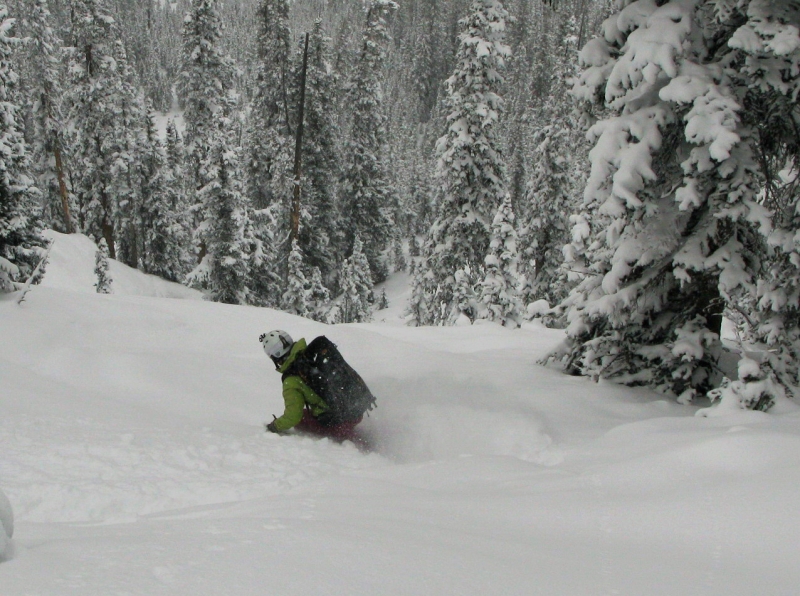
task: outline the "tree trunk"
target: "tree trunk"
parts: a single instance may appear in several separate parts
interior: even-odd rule
[[[69,205],[69,198],[65,178],[60,146],[57,139],[54,144],[54,152],[56,171],[63,211],[63,214],[67,233],[71,234],[75,232],[71,217]]]
[[[301,74],[300,89],[300,98],[296,136],[293,197],[291,219],[291,230],[290,243],[297,239],[299,233],[300,213],[300,199],[302,164],[302,142],[304,118],[304,106],[306,82],[306,75],[308,55],[309,34],[306,32],[305,39],[304,54]]]

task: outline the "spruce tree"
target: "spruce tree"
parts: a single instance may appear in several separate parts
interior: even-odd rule
[[[260,0],[256,14],[258,31],[256,41],[257,46],[255,91],[248,120],[245,170],[247,177],[246,191],[250,209],[251,272],[250,279],[251,300],[257,305],[277,307],[281,305],[289,248],[280,240],[288,236],[288,200],[291,190],[291,152],[292,146],[289,94],[293,83],[290,70],[291,34],[288,24],[288,3],[284,0]]]
[[[408,266],[403,249],[403,240],[399,235],[395,235],[392,242],[390,255],[392,270],[397,273],[406,271]]]
[[[585,275],[564,303],[569,324],[564,348],[557,354],[571,370],[624,383],[648,385],[686,402],[717,384],[716,363],[724,299],[754,276],[754,228],[768,226],[765,210],[757,204],[757,175],[749,130],[741,125],[742,106],[737,99],[737,86],[728,69],[728,40],[735,29],[718,23],[719,13],[705,9],[701,4],[670,2],[662,4],[638,0],[613,13],[603,24],[604,35],[589,42],[580,53],[585,69],[575,87],[576,96],[589,102],[601,98],[610,114],[590,128],[592,167],[572,237],[569,268]]]
[[[470,15],[460,21],[461,31],[455,71],[447,82],[447,132],[437,143],[439,158],[437,174],[442,190],[439,200],[437,219],[428,234],[422,264],[425,271],[414,280],[424,285],[413,290],[412,299],[420,301],[420,305],[412,305],[417,324],[437,324],[449,321],[454,310],[454,273],[460,270],[474,275],[482,266],[489,249],[492,220],[506,193],[504,177],[504,163],[495,130],[502,110],[502,100],[499,93],[503,81],[501,73],[510,50],[503,41],[508,14],[499,0],[473,0]]]
[[[247,159],[248,197],[255,209],[263,210],[278,202],[284,207],[283,217],[288,217],[288,198],[291,190],[291,164],[293,145],[289,98],[294,82],[290,73],[291,33],[288,23],[289,7],[287,0],[261,0],[257,12],[258,33],[257,40],[257,63],[256,88],[249,119]]]
[[[105,239],[101,238],[98,243],[95,258],[95,267],[94,271],[96,278],[95,288],[97,293],[108,294],[112,294],[112,284],[113,280],[109,273],[108,252],[108,248]]]
[[[383,66],[389,35],[385,19],[388,14],[397,8],[397,4],[391,0],[372,0],[368,9],[360,54],[352,87],[352,99],[353,121],[350,138],[346,151],[348,158],[342,191],[341,206],[345,223],[348,241],[356,236],[360,237],[374,280],[379,282],[385,279],[388,270],[381,256],[391,237],[390,207],[392,199],[384,165],[386,116],[383,112],[382,100]]]
[[[481,285],[481,307],[478,318],[498,322],[507,327],[516,327],[520,324],[522,308],[518,293],[521,284],[518,272],[517,234],[514,226],[515,220],[510,198],[508,194],[500,205],[492,225],[492,235],[489,252],[485,259],[485,275]]]
[[[104,0],[74,0],[72,7],[72,24],[76,47],[71,56],[72,87],[71,91],[72,123],[76,136],[74,175],[74,188],[79,206],[82,229],[97,239],[101,237],[106,240],[111,258],[116,258],[116,247],[122,233],[128,231],[118,229],[120,223],[126,224],[134,215],[131,203],[122,204],[123,199],[129,201],[134,190],[128,175],[131,165],[131,137],[137,129],[133,123],[136,115],[131,109],[130,87],[124,79],[126,65],[117,27]],[[121,214],[121,207],[127,210]]]
[[[54,30],[53,18],[48,7],[48,0],[34,0],[29,18],[30,40],[28,48],[28,59],[30,66],[28,88],[32,101],[33,136],[32,141],[33,167],[38,187],[42,191],[45,217],[49,225],[59,231],[70,233],[75,232],[74,208],[66,182],[66,155],[63,130],[64,124],[62,111],[63,95],[63,82],[67,72],[63,67],[63,49],[60,40]]]
[[[530,133],[529,177],[525,185],[524,200],[520,202],[520,273],[526,282],[522,298],[525,305],[544,298],[550,305],[558,304],[569,292],[571,283],[563,266],[563,249],[570,241],[570,215],[576,210],[585,183],[584,166],[588,152],[575,103],[567,96],[568,86],[576,74],[577,24],[574,19],[567,19],[563,28],[555,25],[550,46],[550,65],[540,64],[539,68],[548,68],[551,73],[549,91],[543,104],[532,111],[533,129]]]
[[[217,136],[219,123],[229,117],[236,102],[234,87],[235,72],[233,62],[224,52],[221,41],[223,25],[218,12],[216,0],[192,0],[184,21],[183,36],[183,59],[178,86],[179,93],[183,103],[185,127],[184,139],[187,157],[187,174],[193,185],[190,203],[199,206],[202,202],[196,194],[211,181],[212,174],[203,168],[216,160],[208,160]]]
[[[352,254],[344,261],[340,278],[340,284],[342,291],[340,302],[340,314],[337,322],[343,323],[360,322],[370,322],[372,315],[372,305],[373,297],[372,290],[374,283],[372,279],[368,261],[363,251],[363,245],[360,238],[355,236]]]
[[[305,317],[309,315],[309,309],[307,290],[308,282],[304,273],[304,269],[303,254],[299,247],[297,239],[292,242],[292,249],[289,256],[287,288],[282,297],[282,310],[292,314]]]
[[[15,20],[9,18],[6,5],[0,3],[0,134],[3,150],[0,154],[0,292],[10,292],[16,290],[16,284],[24,282],[32,275],[45,253],[46,240],[42,237],[42,228],[36,205],[37,191],[31,179],[28,152],[18,115],[20,110],[20,98],[17,91],[18,76],[14,69],[11,59],[14,46],[20,41],[10,35]]]
[[[165,149],[167,164],[172,171],[176,178],[183,181],[185,177],[185,150],[182,137],[177,129],[174,118],[170,118],[167,122],[166,130]]]
[[[329,291],[324,284],[321,272],[318,267],[313,267],[308,286],[307,297],[308,295],[309,312],[308,316],[314,320],[327,323],[329,318],[330,304],[331,300]]]
[[[383,288],[379,297],[378,298],[376,308],[378,310],[383,310],[389,307],[389,303],[385,288]]]
[[[329,39],[324,35],[321,21],[317,20],[309,38],[309,52],[307,69],[304,117],[304,136],[302,154],[302,166],[303,170],[301,216],[299,235],[299,242],[309,268],[319,267],[324,280],[331,284],[337,273],[337,267],[343,253],[341,224],[335,204],[336,182],[340,175],[335,141],[339,131],[333,115],[335,81],[330,62]],[[294,79],[299,80],[299,68],[302,64],[302,46],[297,55]]]
[[[249,243],[249,253],[250,257],[248,286],[250,291],[250,300],[252,304],[259,306],[279,308],[281,303],[283,281],[280,276],[277,264],[279,260],[277,248],[279,243],[275,237],[278,230],[277,217],[273,209],[256,210],[251,208],[248,211],[248,229],[245,233],[245,237]]]
[[[760,364],[745,358],[739,366],[739,380],[729,384],[728,391],[722,392],[722,399],[737,399],[742,407],[765,410],[782,395],[798,396],[800,384],[800,235],[800,197],[797,190],[800,179],[800,115],[797,108],[800,94],[800,35],[796,26],[800,19],[800,7],[795,3],[777,1],[733,3],[719,0],[719,29],[726,30],[733,24],[738,26],[728,42],[733,64],[740,65],[732,75],[737,79],[740,103],[748,109],[742,111],[743,123],[754,130],[754,144],[763,183],[762,201],[773,213],[773,229],[767,237],[760,274],[754,284],[728,301],[730,319],[740,322],[744,337],[754,344],[765,347]]]
[[[142,147],[147,146],[146,129],[147,111],[137,84],[134,71],[128,59],[126,49],[122,40],[118,39],[114,44],[114,59],[119,76],[115,102],[119,152],[115,157],[113,167],[114,177],[116,182],[114,190],[117,207],[115,211],[115,228],[117,232],[118,246],[116,259],[133,268],[140,268],[144,247],[144,240],[141,233],[142,223],[143,196],[142,192],[145,182],[142,164]]]
[[[166,161],[168,194],[174,196],[174,202],[172,212],[175,218],[174,223],[181,227],[173,232],[175,236],[179,236],[185,239],[182,248],[182,263],[180,270],[184,274],[178,281],[184,281],[186,272],[191,271],[196,263],[195,256],[192,251],[192,217],[188,198],[192,183],[187,180],[185,150],[182,137],[176,127],[174,119],[170,118],[167,122],[164,149]]]
[[[148,110],[145,124],[146,128],[139,148],[142,185],[141,190],[142,200],[141,233],[143,240],[142,270],[174,282],[182,281],[186,273],[187,250],[190,245],[190,238],[187,228],[185,203],[180,181],[175,179],[175,172],[170,165],[166,152],[156,130],[152,105],[148,103]],[[168,130],[168,137],[173,136],[173,144],[176,132],[172,123],[172,131]]]
[[[199,227],[198,237],[206,251],[202,261],[189,275],[189,282],[207,290],[210,300],[231,304],[246,304],[250,301],[248,283],[250,257],[248,253],[252,241],[244,235],[251,229],[242,192],[242,176],[238,150],[234,143],[234,129],[228,118],[216,113],[215,129],[210,141],[208,154],[201,167],[210,180],[198,193],[203,205],[204,220]]]

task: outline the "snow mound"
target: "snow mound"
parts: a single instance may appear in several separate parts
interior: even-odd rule
[[[94,273],[96,246],[91,239],[81,234],[62,234],[48,229],[46,233],[47,238],[54,242],[46,270],[41,286],[81,292],[95,293],[96,277]],[[117,261],[109,259],[112,293],[116,295],[139,296],[190,299],[202,299],[202,293],[176,283],[166,281],[156,276],[146,274],[131,268]]]

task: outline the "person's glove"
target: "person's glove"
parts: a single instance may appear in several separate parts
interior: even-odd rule
[[[276,426],[276,422],[277,418],[273,415],[273,421],[265,425],[266,431],[273,433],[280,433]]]

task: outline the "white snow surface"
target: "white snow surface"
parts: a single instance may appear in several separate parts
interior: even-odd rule
[[[714,418],[695,417],[696,407],[680,406],[651,393],[564,375],[535,364],[563,335],[534,324],[512,331],[493,324],[444,328],[409,328],[401,325],[402,277],[386,284],[391,307],[371,324],[327,326],[267,309],[229,306],[174,297],[198,297],[112,263],[119,292],[107,296],[93,293],[94,246],[86,238],[57,235],[46,280],[17,305],[18,294],[0,296],[0,485],[14,508],[16,528],[0,572],[1,596],[44,595],[500,595],[789,595],[800,587],[800,510],[800,412],[789,403],[774,413],[734,412]],[[258,335],[281,327],[297,338],[324,334],[333,339],[378,396],[378,407],[361,426],[375,446],[372,453],[301,435],[277,436],[264,432],[262,423],[282,411],[280,379],[260,350]]]

